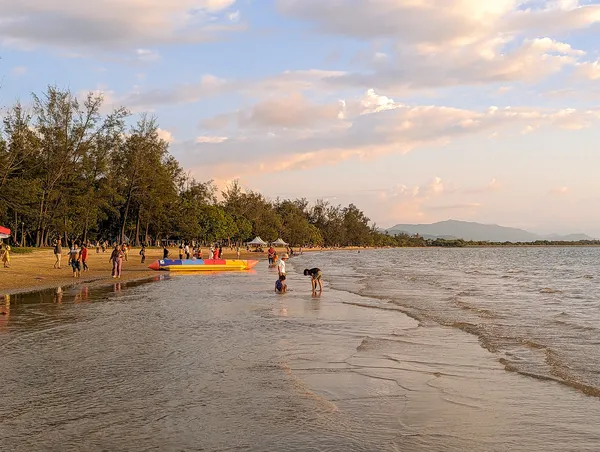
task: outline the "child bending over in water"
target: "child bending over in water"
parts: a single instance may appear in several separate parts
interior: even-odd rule
[[[286,277],[286,276],[282,274],[276,282],[275,285],[275,292],[281,294],[286,293],[287,291],[287,284],[285,283]]]

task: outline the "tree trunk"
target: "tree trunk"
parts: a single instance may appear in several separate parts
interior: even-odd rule
[[[88,226],[88,217],[86,212],[86,216],[84,224],[83,235],[83,242],[81,243],[85,243],[87,242]]]
[[[13,231],[13,243],[16,244],[17,244],[17,240],[18,224],[18,217],[16,209],[14,212],[15,216],[15,219]]]
[[[36,233],[36,247],[40,247],[42,243],[42,239],[43,225],[44,227],[43,220],[44,207],[46,192],[45,194],[45,190],[42,194],[42,197],[40,203],[40,210],[39,214],[38,225]]]
[[[132,196],[132,187],[131,185],[128,193],[127,200],[123,217],[122,221],[121,230],[120,243],[124,243],[125,237],[125,230],[128,214],[129,209]]]
[[[67,225],[67,219],[65,216],[63,220],[64,226],[64,235],[65,245],[66,243],[69,247],[70,246],[68,242]]]
[[[149,216],[147,220],[146,219],[145,236],[144,243],[148,244],[149,238],[148,234],[149,232]]]
[[[139,241],[140,233],[140,213],[141,209],[139,209],[138,212],[136,225],[135,236],[135,244],[136,246],[140,246],[140,239]]]

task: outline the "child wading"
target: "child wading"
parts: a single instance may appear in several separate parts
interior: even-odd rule
[[[286,276],[281,274],[275,284],[275,292],[281,294],[286,293],[287,289],[287,285],[285,281],[286,280]]]

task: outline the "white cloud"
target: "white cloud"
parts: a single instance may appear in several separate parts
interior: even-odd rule
[[[228,138],[227,137],[217,136],[200,136],[196,138],[195,143],[201,144],[202,143],[213,143],[211,144],[221,143],[225,142]]]
[[[18,67],[14,67],[11,72],[13,76],[21,76],[26,74],[28,70],[28,68],[24,66],[16,66]]]
[[[228,14],[228,19],[232,22],[239,22],[241,15],[239,10],[236,11]]]
[[[153,50],[140,48],[136,50],[136,56],[139,61],[146,62],[154,62],[160,60],[160,54]]]
[[[170,131],[159,128],[157,130],[158,137],[168,143],[173,143],[174,141],[173,135]]]
[[[600,79],[600,60],[593,62],[587,62],[581,63],[577,65],[577,74],[582,77],[589,80],[596,80]]]
[[[83,49],[90,48],[108,50],[139,48],[162,44],[188,43],[205,41],[224,31],[231,30],[231,26],[218,20],[229,8],[235,4],[237,0],[96,0],[92,3],[79,0],[57,0],[51,1],[22,0],[2,2],[2,19],[0,23],[0,41],[3,45],[29,49],[40,47],[52,47],[64,49]]]
[[[456,0],[450,1],[428,0],[333,0],[326,2],[319,0],[278,0],[279,8],[283,13],[312,22],[321,31],[366,39],[377,38],[395,38],[410,44],[428,44],[461,47],[494,36],[521,34],[537,35],[585,27],[600,21],[600,5],[581,6],[577,1],[559,2],[551,1],[539,2],[537,7],[530,2],[519,0]]]
[[[283,13],[308,21],[322,32],[349,36],[371,42],[387,41],[389,48],[385,58],[378,58],[380,50],[374,53],[371,71],[346,74],[336,80],[343,85],[372,87],[400,92],[407,89],[419,89],[488,83],[503,83],[517,81],[534,82],[580,62],[585,52],[557,39],[553,35],[584,28],[600,22],[600,5],[581,6],[577,1],[556,1],[524,2],[519,0],[338,0],[327,2],[320,0],[279,0],[278,5]]]
[[[272,171],[302,170],[324,165],[333,165],[348,159],[368,160],[387,154],[403,154],[420,147],[446,144],[464,137],[478,135],[487,136],[501,130],[510,135],[529,127],[532,131],[548,126],[572,130],[587,127],[598,122],[600,110],[589,110],[494,107],[483,110],[472,110],[430,105],[402,105],[370,90],[365,97],[343,101],[344,117],[336,116],[333,103],[323,110],[328,113],[314,123],[309,120],[307,112],[321,112],[322,104],[311,105],[303,98],[298,105],[283,111],[277,106],[288,105],[289,97],[260,104],[260,109],[254,107],[218,117],[214,125],[221,120],[221,128],[227,128],[229,139],[216,147],[211,143],[196,144],[203,149],[188,149],[196,164],[213,166],[218,176],[229,177],[233,167],[236,174],[257,172],[268,162]],[[231,118],[254,118],[243,123],[241,131],[230,125]],[[449,191],[439,182],[428,189],[436,192]],[[498,189],[498,183],[493,179],[485,190]],[[389,99],[384,102],[370,104],[364,99]],[[258,120],[253,114],[257,111],[264,112]],[[386,105],[385,110],[374,106]],[[277,117],[278,111],[283,117]]]

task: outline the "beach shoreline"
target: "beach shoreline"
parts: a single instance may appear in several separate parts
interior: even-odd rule
[[[97,286],[111,284],[115,281],[111,276],[112,265],[109,261],[111,249],[98,253],[94,247],[89,248],[88,261],[89,271],[81,273],[81,278],[73,278],[71,268],[68,263],[68,257],[65,246],[62,257],[61,269],[53,269],[55,257],[51,248],[36,249],[27,254],[13,253],[11,257],[11,268],[0,268],[0,295],[10,295],[62,287],[70,287],[84,284]],[[129,252],[128,261],[124,261],[122,275],[119,281],[124,282],[143,280],[157,275],[157,271],[147,268],[151,263],[162,258],[163,248],[152,247],[146,248],[146,261],[142,265],[139,253],[140,247],[133,247]],[[332,248],[315,248],[303,249],[303,252],[311,252],[352,251],[367,249],[363,247]],[[242,250],[239,259],[267,260],[267,253]],[[223,248],[223,259],[237,259],[236,251],[229,248]],[[169,248],[171,258],[178,259],[178,248]],[[287,251],[282,248],[276,248],[277,253],[281,255]],[[208,248],[203,248],[204,255],[208,254]]]

